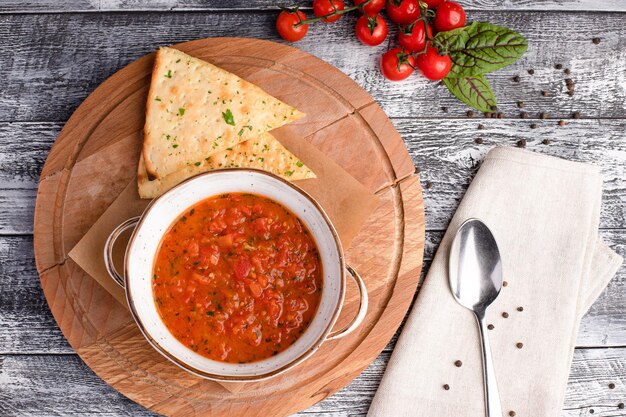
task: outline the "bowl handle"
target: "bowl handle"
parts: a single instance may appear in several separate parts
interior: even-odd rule
[[[114,229],[106,240],[104,248],[104,261],[107,272],[117,284],[124,288],[125,284],[123,275],[119,274],[115,267],[113,260],[113,248],[116,241],[123,232],[131,228],[134,228],[138,224],[140,217],[135,217],[127,220]]]
[[[366,287],[364,282],[360,275],[350,266],[346,264],[346,269],[357,285],[359,291],[360,301],[358,312],[351,322],[342,328],[331,332],[326,338],[326,340],[330,340],[339,339],[349,334],[357,328],[363,321],[366,315],[368,307],[368,296]]]

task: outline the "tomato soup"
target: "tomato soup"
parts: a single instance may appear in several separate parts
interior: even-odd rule
[[[231,193],[209,198],[198,203],[181,215],[170,227],[162,239],[154,265],[152,285],[157,310],[169,331],[185,346],[210,359],[233,363],[245,363],[265,359],[284,350],[294,343],[312,321],[321,298],[322,288],[322,269],[319,253],[312,235],[297,216],[274,200],[253,194]]]

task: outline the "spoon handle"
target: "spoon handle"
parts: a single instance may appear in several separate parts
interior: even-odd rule
[[[476,314],[476,318],[478,322],[480,332],[483,358],[483,373],[484,389],[486,400],[486,417],[502,417],[502,411],[493,364],[491,351],[487,334],[487,329],[484,318],[484,314]]]

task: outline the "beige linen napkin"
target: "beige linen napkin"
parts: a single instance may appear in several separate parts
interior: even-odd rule
[[[602,243],[598,236],[602,180],[596,167],[512,148],[498,147],[489,152],[457,210],[442,241],[415,305],[400,336],[368,413],[368,417],[484,417],[484,406],[481,357],[477,328],[472,313],[456,303],[449,290],[447,271],[449,246],[457,229],[464,220],[473,217],[483,220],[495,235],[503,260],[504,279],[507,283],[496,302],[488,309],[487,322],[495,326],[488,332],[504,415],[513,409],[518,416],[543,417],[560,415],[580,319],[612,277],[621,263],[621,258]],[[459,368],[454,363],[459,360],[463,363]]]

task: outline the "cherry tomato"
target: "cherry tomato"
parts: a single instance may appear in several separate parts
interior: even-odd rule
[[[421,52],[424,48],[426,44],[426,38],[424,28],[426,26],[426,33],[430,39],[432,36],[432,29],[428,24],[420,20],[410,25],[400,28],[398,35],[398,42],[407,52]]]
[[[439,5],[445,1],[446,0],[421,0],[425,3],[426,3],[429,9],[436,9]]]
[[[385,6],[386,0],[371,0],[367,5],[363,6],[362,11],[364,14],[373,15],[371,16],[378,14]],[[368,0],[354,0],[354,5],[357,6],[366,2]]]
[[[376,46],[383,42],[387,36],[388,32],[388,28],[384,19],[379,15],[372,16],[366,15],[362,15],[357,21],[355,28],[356,35],[365,45]]]
[[[397,47],[390,50],[383,54],[381,61],[381,69],[384,76],[388,79],[394,81],[399,81],[405,79],[413,73],[415,65],[415,61],[414,57],[410,55],[402,48]]]
[[[425,77],[431,80],[442,80],[450,71],[453,64],[449,55],[440,56],[436,47],[428,46],[426,52],[426,53],[418,55],[416,60],[417,66],[421,71]]]
[[[300,10],[291,11],[287,10],[283,10],[279,15],[276,22],[276,27],[279,34],[283,39],[292,42],[296,42],[304,38],[308,30],[308,23],[297,27],[294,25],[306,20],[306,16]]]
[[[345,6],[343,0],[313,0],[313,12],[316,17],[321,17],[332,13],[339,10],[344,10]],[[340,14],[324,19],[325,22],[329,23],[334,22],[340,19],[342,15]]]
[[[466,24],[466,14],[462,6],[455,2],[451,1],[444,1],[437,9],[434,24],[437,31],[442,32],[451,30],[462,27]]]
[[[386,9],[389,17],[392,21],[400,25],[407,25],[413,23],[420,15],[420,9],[418,0],[388,0]]]

